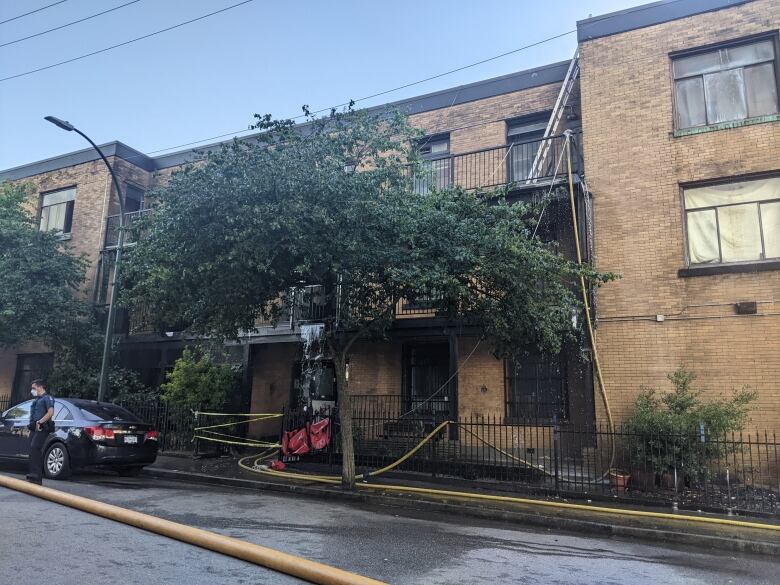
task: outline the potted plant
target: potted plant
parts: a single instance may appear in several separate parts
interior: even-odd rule
[[[745,386],[730,398],[704,402],[700,399],[702,393],[694,388],[695,374],[682,366],[667,376],[673,387],[672,391],[659,396],[654,389],[643,388],[635,403],[633,413],[624,426],[631,466],[632,488],[649,492],[659,484],[662,488],[680,490],[687,483],[699,481],[708,476],[711,462],[726,455],[736,448],[729,442],[708,440],[709,437],[722,438],[727,433],[741,430],[747,421],[750,405],[757,397],[756,392]]]
[[[609,474],[611,487],[619,494],[625,493],[631,479],[631,475],[623,470],[619,469],[610,469]]]

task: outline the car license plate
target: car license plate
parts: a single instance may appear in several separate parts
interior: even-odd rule
[[[124,438],[124,443],[129,444],[136,444],[138,441],[138,437],[135,435],[126,435]]]

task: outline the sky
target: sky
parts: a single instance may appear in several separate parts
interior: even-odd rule
[[[378,93],[467,65],[575,29],[577,20],[643,4],[642,0],[401,0],[373,2],[354,0],[253,1],[191,24],[87,58],[0,83],[0,169],[7,169],[87,147],[78,135],[62,131],[42,119],[50,114],[70,121],[99,144],[118,140],[142,152],[161,154],[181,145],[247,129],[255,113],[284,118],[300,115],[304,103],[316,110]],[[86,54],[237,4],[240,0],[139,0],[125,7],[72,26],[0,48],[0,79]],[[569,35],[471,68],[359,103],[364,108],[571,58],[576,46],[576,34]],[[131,0],[67,0],[45,9],[0,25],[0,45],[127,3]],[[58,0],[0,0],[0,22],[45,6]]]

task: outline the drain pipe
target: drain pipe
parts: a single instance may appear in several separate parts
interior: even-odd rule
[[[320,563],[265,547],[171,521],[53,489],[36,485],[0,474],[0,486],[8,488],[125,524],[242,560],[308,581],[318,585],[387,585],[386,583],[355,574]]]

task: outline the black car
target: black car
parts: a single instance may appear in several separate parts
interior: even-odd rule
[[[44,475],[51,479],[63,479],[69,476],[73,467],[102,466],[113,468],[123,475],[137,475],[144,466],[152,463],[156,460],[158,445],[158,434],[152,425],[145,423],[129,411],[114,404],[89,400],[55,398],[54,418],[55,430],[48,438],[44,451]],[[28,426],[32,401],[26,401],[10,408],[0,416],[0,458],[25,459],[29,456],[29,433]]]

